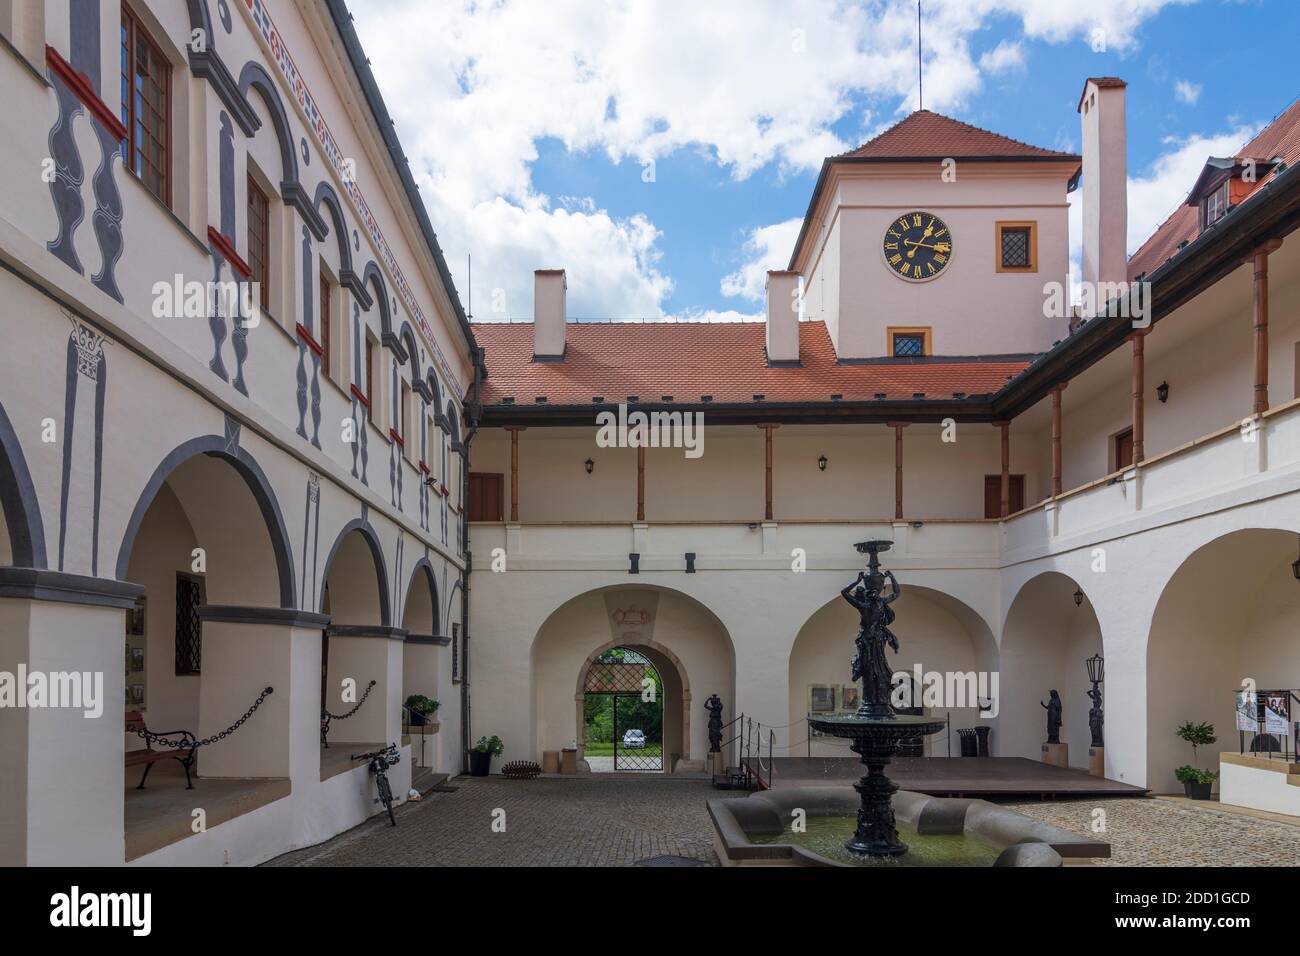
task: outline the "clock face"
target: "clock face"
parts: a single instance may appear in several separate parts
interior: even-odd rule
[[[952,257],[952,237],[947,225],[935,215],[921,211],[914,211],[901,216],[889,225],[883,238],[882,249],[887,266],[898,276],[913,282],[926,281],[937,277],[945,270]]]

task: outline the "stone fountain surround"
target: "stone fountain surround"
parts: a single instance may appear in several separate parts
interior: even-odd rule
[[[897,791],[891,800],[896,817],[912,826],[922,835],[965,833],[975,835],[1004,848],[994,866],[1058,867],[1069,861],[1110,857],[1110,844],[1080,836],[979,799],[940,798],[909,791]],[[714,826],[714,847],[723,866],[850,866],[791,844],[754,844],[750,836],[782,834],[794,808],[802,808],[809,817],[855,815],[860,805],[856,791],[843,787],[804,787],[763,792],[741,799],[708,801],[708,811]]]

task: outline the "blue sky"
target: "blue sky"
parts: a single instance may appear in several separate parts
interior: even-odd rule
[[[571,318],[732,317],[758,315],[761,270],[783,267],[824,155],[856,144],[901,118],[915,101],[915,4],[909,0],[789,0],[762,11],[762,2],[693,4],[667,0],[551,0],[541,5],[516,2],[424,4],[415,0],[356,0],[353,11],[464,300],[467,255],[474,254],[473,310],[480,320],[529,317],[533,268],[568,269]],[[1087,75],[1118,75],[1129,81],[1130,246],[1140,242],[1179,201],[1206,156],[1231,151],[1300,94],[1293,70],[1300,5],[1292,0],[1121,0],[926,0],[926,107],[1036,145],[1078,150],[1077,98]]]

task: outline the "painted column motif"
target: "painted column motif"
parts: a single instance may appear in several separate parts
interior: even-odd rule
[[[58,570],[97,575],[98,540],[102,483],[103,435],[107,372],[104,337],[89,327],[75,322],[67,346],[64,413],[62,426],[63,444]],[[69,531],[89,499],[90,514],[89,533],[70,542]],[[80,404],[83,428],[77,428],[78,395],[84,392],[92,404]],[[88,407],[91,417],[86,421]]]

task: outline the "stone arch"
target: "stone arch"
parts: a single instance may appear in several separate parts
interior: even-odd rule
[[[530,652],[532,741],[528,753],[559,749],[572,741],[582,745],[584,685],[593,660],[613,647],[629,647],[650,659],[665,680],[665,769],[673,769],[673,756],[699,765],[707,752],[707,722],[698,711],[707,695],[717,692],[723,700],[728,720],[735,701],[735,649],[725,625],[706,605],[684,592],[662,586],[621,584],[592,589],[563,601],[547,616],[533,638]],[[675,713],[669,728],[669,706]]]
[[[373,286],[375,299],[379,309],[381,322],[381,332],[386,336],[391,336],[392,332],[391,323],[391,315],[386,284],[381,271],[376,263],[372,259],[365,267],[362,277],[362,286]]]
[[[127,523],[116,561],[115,574],[119,580],[126,580],[134,542],[147,512],[164,484],[178,468],[200,454],[225,461],[235,470],[253,496],[267,530],[277,570],[280,607],[291,608],[296,606],[292,549],[283,515],[270,483],[260,466],[248,451],[235,445],[223,436],[209,435],[192,439],[178,446],[161,461],[145,485]]]
[[[373,562],[377,592],[375,598],[379,621],[338,620],[332,623],[351,624],[377,624],[384,627],[392,627],[392,620],[386,564],[378,535],[366,518],[357,518],[347,523],[340,531],[332,545],[324,567],[324,577],[327,586],[322,589],[320,612],[340,616],[340,607],[333,602],[327,610],[325,603],[326,596],[337,556],[348,553],[344,550],[354,539],[349,536],[355,535],[364,546]]]
[[[423,556],[413,566],[402,599],[403,612],[400,626],[405,629],[414,633],[440,635],[440,606],[437,584],[432,565],[427,557]],[[427,623],[423,620],[423,613],[420,622],[408,621],[408,612],[412,611],[411,602],[421,594],[416,590],[422,578],[427,584],[427,590],[424,594],[428,601],[429,609],[429,619]],[[423,599],[417,607],[423,612]]]
[[[1300,537],[1295,530],[1272,527],[1245,527],[1222,534],[1200,545],[1183,559],[1159,593],[1145,647],[1145,690],[1146,786],[1158,794],[1182,790],[1172,773],[1176,766],[1192,763],[1192,749],[1175,736],[1175,728],[1184,721],[1209,722],[1215,727],[1219,742],[1199,754],[1200,769],[1218,770],[1218,752],[1237,750],[1240,744],[1236,733],[1234,695],[1249,678],[1260,691],[1300,688],[1300,647],[1294,637],[1300,630],[1300,586],[1293,577],[1291,565],[1300,555]],[[1132,716],[1135,726],[1143,723],[1140,707]]]
[[[918,664],[924,672],[975,674],[977,683],[984,674],[985,688],[992,693],[994,675],[998,673],[998,650],[991,629],[977,610],[945,591],[904,581],[898,601],[893,606],[898,618],[891,627],[900,642],[900,654],[888,653],[896,672],[912,673]],[[828,702],[832,710],[848,710],[843,695],[846,684],[852,691],[851,664],[859,619],[856,611],[838,595],[814,611],[800,627],[790,648],[787,666],[789,701],[787,741],[790,755],[850,755],[845,746],[836,741],[809,738],[804,720],[812,707],[813,687],[818,688],[819,707]],[[942,717],[952,716],[952,746],[956,746],[955,729],[992,723],[996,742],[996,720],[979,717],[978,702],[963,699],[964,706],[929,706],[925,712]],[[931,756],[947,756],[947,742],[938,735],[925,742]],[[999,679],[997,697],[1005,691]]]
[[[334,226],[339,255],[340,281],[349,285],[355,295],[360,288],[361,295],[357,297],[363,300],[364,307],[369,308],[368,294],[359,282],[349,283],[347,277],[353,275],[352,251],[346,220],[341,203],[336,193],[328,181],[322,180],[316,188],[312,204],[317,209],[324,205]]]
[[[37,493],[25,460],[20,442],[2,405],[0,405],[0,508],[8,538],[9,563],[21,567],[46,568],[47,562],[43,525]]]
[[[1089,699],[1086,660],[1095,654],[1105,655],[1103,634],[1093,605],[1082,585],[1071,575],[1050,569],[1025,580],[1009,604],[1000,642],[1004,696],[998,723],[997,755],[1040,759],[1042,743],[1046,740],[1046,713],[1040,705],[1054,688],[1060,692],[1063,706],[1063,723],[1060,740],[1067,745],[1070,766],[1087,770],[1091,737],[1088,725]]]
[[[692,696],[687,668],[671,648],[652,640],[639,640],[635,642],[613,640],[591,652],[579,672],[575,695],[578,755],[579,760],[587,760],[587,743],[585,713],[588,680],[592,668],[602,655],[616,648],[631,650],[643,656],[658,673],[663,692],[662,702],[662,756],[658,772],[671,772],[669,761],[674,753],[684,759],[690,760]]]
[[[297,187],[300,181],[292,132],[288,117],[273,80],[261,65],[254,61],[248,61],[241,70],[238,81],[240,93],[247,99],[250,90],[255,90],[261,97],[267,109],[277,140],[281,157],[283,178],[281,188],[283,195],[289,185]],[[290,198],[284,194],[286,201]]]
[[[450,439],[450,446],[452,451],[457,453],[461,452],[459,414],[454,402],[449,398],[446,403],[446,409],[445,418]]]

